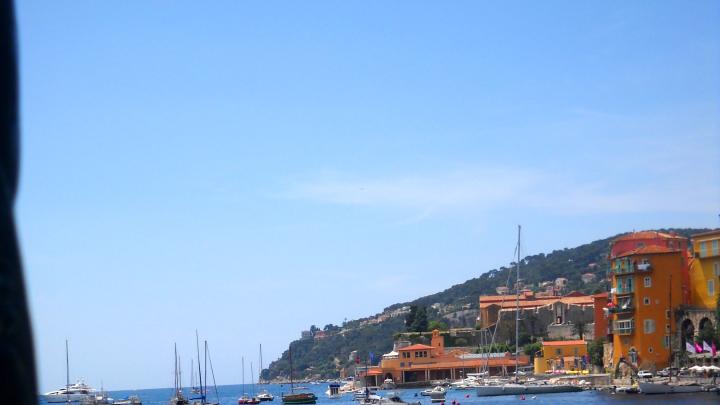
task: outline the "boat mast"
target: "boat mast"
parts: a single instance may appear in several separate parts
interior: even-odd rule
[[[263,368],[262,348],[262,344],[260,344],[260,367],[259,372],[258,383],[261,384],[261,376]]]
[[[176,342],[174,345],[174,385],[175,395],[177,395],[177,353]]]
[[[208,382],[207,377],[207,342],[205,339],[204,344],[204,360],[205,364],[204,369],[205,376],[204,374],[205,380],[205,391],[202,396],[203,398],[203,404],[207,402],[205,402],[207,391],[207,386]]]
[[[671,326],[669,337],[669,378],[668,382],[672,382],[672,365],[673,367],[672,361],[673,357],[672,346],[672,328]],[[672,305],[672,273],[669,276],[669,290],[668,309],[670,321],[670,325],[672,325],[672,309],[671,311]]]
[[[293,368],[292,357],[291,344],[289,347],[289,356],[290,374],[290,378],[291,394],[292,394],[294,390],[293,383]]]
[[[203,388],[203,384],[201,368],[200,362],[199,351],[199,339],[197,329],[196,331],[196,345],[198,361],[198,374],[200,389],[201,399],[201,403],[205,404],[205,393]]]
[[[254,399],[255,395],[254,379],[253,375],[254,371],[253,370],[253,364],[251,360],[250,364],[251,378],[251,388],[252,396]]]
[[[244,357],[245,356],[241,357],[241,361],[242,379],[242,386],[243,394],[245,395],[246,393],[244,377],[245,377],[244,361]]]
[[[70,387],[69,378],[69,354],[68,345],[68,341],[66,338],[66,402],[69,404],[71,402],[70,400],[69,385]]]
[[[517,382],[519,379],[518,366],[519,344],[519,319],[520,321],[519,308],[520,284],[520,252],[521,244],[520,239],[521,227],[522,226],[518,225],[517,257],[516,268],[516,311],[515,334],[515,378]]]

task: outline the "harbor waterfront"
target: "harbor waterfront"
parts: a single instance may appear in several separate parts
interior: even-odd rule
[[[540,404],[561,404],[582,403],[586,405],[593,404],[609,404],[654,403],[689,404],[718,404],[718,396],[714,392],[686,394],[662,395],[644,395],[614,394],[607,391],[588,390],[574,393],[542,394],[535,397],[527,395],[525,400]],[[514,403],[521,398],[516,395],[496,397],[478,397],[473,390],[447,390],[445,404],[468,404],[495,404]],[[173,392],[173,387],[165,388],[131,390],[109,391],[109,395],[116,400],[136,394],[142,401],[143,405],[159,404],[166,405]],[[352,394],[346,394],[338,399],[328,398],[325,394],[329,384],[309,384],[305,392],[312,392],[318,397],[317,404],[354,405],[359,402],[353,400]],[[218,386],[219,404],[234,405],[243,392],[241,384]],[[398,389],[378,392],[383,396],[390,392],[395,392],[406,402],[419,402],[424,405],[432,403],[430,397],[420,395],[422,389]],[[289,392],[289,384],[267,384],[262,387],[276,397],[274,403],[280,404],[280,394]],[[44,405],[48,403],[41,398],[39,404]],[[214,395],[211,400],[215,401]]]

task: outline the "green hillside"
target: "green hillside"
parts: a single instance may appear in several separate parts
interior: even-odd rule
[[[291,342],[294,375],[296,379],[311,378],[328,378],[337,377],[340,369],[353,365],[350,353],[356,349],[364,362],[369,351],[375,354],[373,363],[377,363],[381,354],[391,351],[394,333],[405,331],[404,316],[389,316],[394,312],[400,311],[407,306],[427,307],[429,320],[442,320],[450,326],[474,326],[454,323],[453,317],[441,316],[456,311],[471,311],[477,308],[479,295],[494,294],[496,287],[507,285],[509,272],[513,271],[513,263],[507,266],[485,272],[481,276],[453,286],[441,292],[422,297],[410,302],[394,304],[375,316],[346,322],[343,326],[326,325],[324,331],[327,336],[323,339],[310,338]],[[567,248],[549,253],[526,256],[521,263],[521,276],[526,285],[539,283],[561,277],[568,278],[568,291],[577,291],[590,294],[605,291],[607,287],[603,282],[608,268],[607,255],[610,241],[617,237],[617,235],[572,248]],[[262,373],[264,379],[288,378],[289,372],[289,354],[286,350],[279,359],[273,362]],[[659,229],[663,232],[675,232],[686,237],[709,229]],[[583,285],[580,276],[585,273],[595,273],[599,281]],[[430,307],[440,303],[440,309]]]

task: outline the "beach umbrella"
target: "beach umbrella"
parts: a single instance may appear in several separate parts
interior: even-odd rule
[[[696,372],[700,372],[705,371],[704,367],[696,365],[689,368],[690,371]]]

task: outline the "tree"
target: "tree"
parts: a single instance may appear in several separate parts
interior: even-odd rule
[[[542,344],[541,342],[538,342],[534,343],[529,343],[524,345],[522,349],[525,354],[530,356],[531,360],[535,358],[536,353],[542,350]]]
[[[428,327],[428,331],[432,331],[436,329],[443,331],[448,330],[448,325],[442,321],[432,320],[431,322],[430,320]]]
[[[578,335],[580,340],[583,340],[585,334],[588,326],[586,322],[581,320],[579,320],[573,324],[572,333]]]
[[[405,319],[405,324],[407,332],[408,331],[413,331],[413,327],[418,310],[418,306],[413,304],[410,308],[410,312],[408,314]]]
[[[428,322],[426,309],[424,306],[418,308],[414,321],[413,321],[411,330],[417,332],[422,332],[427,331],[428,327]]]
[[[604,367],[604,341],[602,338],[598,338],[588,344],[588,353],[590,357],[590,363],[595,366]]]
[[[314,335],[315,335],[316,332],[320,330],[317,326],[313,325],[311,325],[310,330],[311,334]]]

